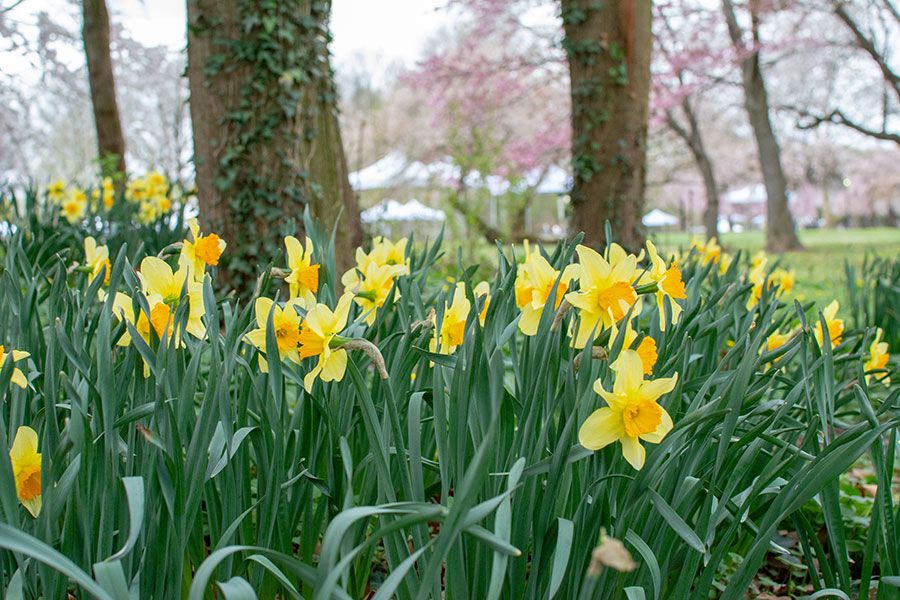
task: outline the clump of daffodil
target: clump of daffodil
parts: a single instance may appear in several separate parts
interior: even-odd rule
[[[86,193],[80,188],[73,186],[66,193],[61,203],[60,210],[60,215],[64,217],[69,223],[74,224],[82,220],[87,215],[88,201]]]
[[[217,266],[220,258],[226,247],[226,242],[214,233],[203,235],[195,218],[189,221],[191,240],[183,239],[179,260],[179,267],[187,267],[196,281],[202,281],[207,266]]]
[[[301,332],[301,315],[296,311],[298,307],[303,309],[303,301],[299,299],[289,300],[282,309],[269,298],[259,297],[255,303],[255,314],[257,327],[246,334],[244,339],[255,347],[260,353],[258,357],[259,365],[262,372],[268,372],[268,362],[264,356],[266,352],[266,344],[267,326],[271,317],[272,325],[280,358],[289,360],[300,365],[299,347]]]
[[[672,419],[663,407],[658,404],[658,398],[674,389],[678,376],[653,380],[644,380],[643,366],[638,353],[632,350],[624,350],[611,368],[615,371],[615,382],[612,392],[605,391],[599,378],[595,383],[593,390],[604,399],[607,405],[593,412],[582,425],[579,431],[579,441],[586,449],[597,451],[617,441],[621,443],[623,456],[634,469],[641,469],[645,461],[645,450],[640,441],[659,444],[673,427]]]
[[[868,357],[864,365],[864,369],[867,373],[865,377],[868,383],[873,376],[887,386],[890,386],[890,377],[886,374],[875,375],[870,372],[875,371],[880,371],[886,369],[889,360],[888,343],[882,341],[883,330],[878,328],[874,339],[870,345]]]
[[[721,248],[718,244],[717,239],[714,237],[704,242],[702,238],[698,236],[694,236],[691,241],[691,247],[695,249],[703,264],[713,263],[717,263],[720,259],[722,253]]]
[[[144,178],[139,177],[131,180],[126,184],[125,198],[128,202],[139,203],[149,198],[147,184]]]
[[[105,209],[108,210],[114,206],[115,202],[115,191],[112,178],[107,176],[103,178],[101,187],[102,191],[102,202]]]
[[[793,290],[795,279],[793,272],[780,267],[767,274],[766,269],[768,259],[764,251],[760,251],[751,259],[751,268],[748,275],[748,280],[754,284],[746,305],[749,310],[757,305],[762,295],[763,288],[774,291],[777,297],[785,293],[789,293]]]
[[[666,297],[670,297],[671,313],[671,324],[676,324],[683,309],[676,301],[686,299],[686,291],[680,270],[675,260],[667,267],[664,260],[660,257],[654,244],[648,240],[647,247],[650,260],[650,268],[641,279],[640,283],[652,282],[656,284],[656,296],[658,309],[660,317],[660,329],[665,332],[667,324],[664,309],[664,302]]]
[[[319,274],[320,264],[313,264],[313,243],[307,236],[305,248],[295,236],[287,236],[284,240],[287,256],[287,262],[290,272],[284,280],[289,284],[290,298],[300,298],[308,306],[313,306],[316,302],[316,296],[319,285]]]
[[[395,242],[380,236],[373,238],[373,245],[370,251],[366,252],[361,248],[357,248],[355,256],[356,265],[344,273],[341,280],[346,289],[354,289],[365,275],[370,265],[395,267],[393,271],[396,276],[409,274],[409,259],[406,255],[408,241],[405,237]]]
[[[172,201],[169,197],[170,185],[166,177],[157,171],[151,171],[144,176],[132,179],[126,186],[125,198],[128,202],[139,204],[137,219],[141,224],[148,224],[154,222],[171,210]]]
[[[57,204],[61,203],[65,196],[66,190],[66,184],[61,180],[56,180],[48,185],[46,192],[48,200],[53,203]]]
[[[839,309],[839,304],[837,300],[833,300],[825,309],[823,313],[828,332],[828,336],[832,347],[839,345],[842,339],[844,328],[844,321],[837,318],[837,313]],[[814,326],[814,335],[820,347],[823,346],[823,334],[821,321],[817,320]]]
[[[392,288],[396,277],[401,273],[402,265],[383,264],[379,265],[374,262],[369,262],[363,275],[356,285],[348,289],[354,296],[354,301],[361,307],[364,321],[370,326],[374,323],[377,310],[383,307]],[[399,297],[399,291],[395,291],[395,297]]]
[[[445,303],[445,307],[442,320],[439,329],[436,324],[436,314],[432,318],[435,328],[433,337],[429,344],[430,351],[448,355],[453,353],[464,341],[466,321],[471,310],[471,303],[466,296],[464,283],[458,282],[455,287],[453,298],[450,304]]]
[[[19,426],[9,454],[18,499],[33,517],[38,517],[42,507],[41,455],[38,451],[38,437],[36,432],[28,426]]]
[[[544,257],[536,247],[532,249],[526,240],[524,244],[525,260],[517,267],[517,276],[514,283],[516,304],[521,311],[518,327],[523,334],[530,336],[535,335],[545,306],[558,280],[553,310],[558,308],[573,280],[578,278],[581,268],[577,265],[568,265],[561,274]]]
[[[0,370],[8,360],[14,363],[29,357],[30,353],[18,350],[11,350],[7,352],[4,346],[0,344]],[[21,388],[25,389],[29,383],[23,372],[19,369],[14,367],[12,373],[11,382]]]
[[[483,326],[491,300],[490,289],[490,284],[486,281],[481,281],[473,288],[474,295],[476,299],[483,298],[483,304],[478,316],[480,325]]]
[[[352,294],[344,294],[338,301],[333,311],[325,304],[317,303],[308,310],[300,331],[299,344],[299,354],[301,358],[317,358],[316,365],[304,378],[304,386],[307,392],[311,391],[314,382],[317,377],[324,382],[342,380],[345,373],[348,358],[347,351],[339,346],[351,340],[340,335],[347,324],[352,298]]]
[[[637,276],[637,257],[626,253],[618,244],[612,244],[609,248],[609,261],[591,248],[581,245],[576,248],[581,269],[579,282],[580,290],[566,294],[565,299],[579,311],[579,325],[572,344],[577,348],[583,348],[592,334],[598,334],[602,329],[611,327],[615,323],[621,320],[638,301],[638,296],[632,284]],[[637,306],[635,313],[640,310]]]
[[[104,275],[104,286],[108,285],[111,271],[111,267],[108,248],[106,245],[98,245],[96,241],[92,236],[87,236],[84,241],[85,260],[84,265],[89,271],[90,275],[90,281],[92,282],[103,273]]]

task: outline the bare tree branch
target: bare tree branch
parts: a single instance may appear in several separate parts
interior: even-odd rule
[[[834,6],[834,13],[847,27],[851,32],[856,40],[858,47],[865,51],[877,64],[882,72],[886,82],[891,86],[900,100],[900,75],[894,72],[884,56],[876,47],[874,42],[865,34],[860,26],[846,9],[844,4],[839,1],[835,1]]]
[[[865,126],[849,118],[841,111],[836,109],[825,115],[816,115],[801,109],[790,109],[797,113],[799,117],[796,124],[798,129],[805,130],[813,129],[825,123],[840,125],[854,130],[865,135],[879,140],[890,141],[900,145],[900,134],[884,131],[879,131]]]

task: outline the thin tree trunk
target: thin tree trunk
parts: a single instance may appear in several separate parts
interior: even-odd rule
[[[101,162],[107,175],[110,170],[126,173],[125,152],[125,145],[116,98],[115,83],[110,47],[110,27],[108,11],[104,0],[82,0],[83,18],[82,37],[85,49],[91,97],[98,144],[98,156],[105,161]],[[122,186],[120,179],[117,185]]]
[[[745,47],[742,32],[738,23],[731,0],[723,0],[723,8],[730,36],[735,48],[746,55],[741,62],[742,83],[745,97],[745,108],[756,139],[759,160],[767,196],[767,216],[766,225],[767,247],[770,252],[781,252],[803,248],[796,234],[794,221],[788,206],[787,193],[787,183],[781,163],[780,148],[769,118],[769,103],[757,49],[749,50]],[[754,41],[758,46],[759,40],[756,20],[754,16],[753,33]]]
[[[335,238],[336,263],[340,269],[352,263],[354,248],[361,243],[362,233],[358,206],[348,178],[348,170],[337,118],[336,97],[327,46],[327,19],[330,3],[296,0],[270,4],[241,3],[236,0],[188,0],[188,71],[195,150],[196,177],[201,216],[206,227],[219,233],[230,245],[224,278],[238,290],[247,290],[261,268],[268,263],[283,264],[282,236],[303,234],[302,214],[306,206],[329,233],[341,215]],[[245,29],[240,25],[250,21],[258,24]]]
[[[643,242],[641,223],[644,202],[651,48],[651,0],[626,0],[597,2],[593,0],[560,0],[570,74],[572,107],[573,229],[585,231],[585,243],[599,247],[606,243],[605,222],[610,221],[615,241],[631,249],[637,249]]]
[[[684,141],[690,151],[703,180],[706,198],[706,206],[703,216],[704,226],[706,237],[710,239],[718,235],[719,201],[718,186],[713,165],[705,146],[697,117],[688,97],[684,97],[681,106],[687,120],[686,128],[677,120],[671,110],[666,113],[668,126]]]

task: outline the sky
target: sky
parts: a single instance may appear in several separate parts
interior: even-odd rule
[[[331,23],[333,36],[332,51],[337,69],[352,64],[364,55],[373,69],[386,69],[393,64],[412,66],[420,58],[427,41],[454,18],[452,10],[446,9],[447,0],[333,0]],[[163,44],[175,50],[183,48],[185,37],[185,0],[106,0],[114,18],[122,24],[134,38],[146,45]],[[372,73],[375,81],[383,78],[384,72]],[[42,4],[37,0],[25,0],[36,4]]]

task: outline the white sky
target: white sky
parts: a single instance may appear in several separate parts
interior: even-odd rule
[[[375,59],[367,61],[372,66],[386,68],[395,63],[411,66],[419,59],[427,39],[453,19],[453,13],[445,7],[448,0],[333,0],[331,23],[334,38],[332,50],[337,68],[355,61],[362,54]],[[186,0],[106,0],[114,20],[123,25],[135,39],[146,45],[163,44],[175,50],[183,48],[185,39],[185,12]],[[25,0],[36,5],[43,3],[36,0]],[[373,79],[380,79],[381,73],[373,73]]]

